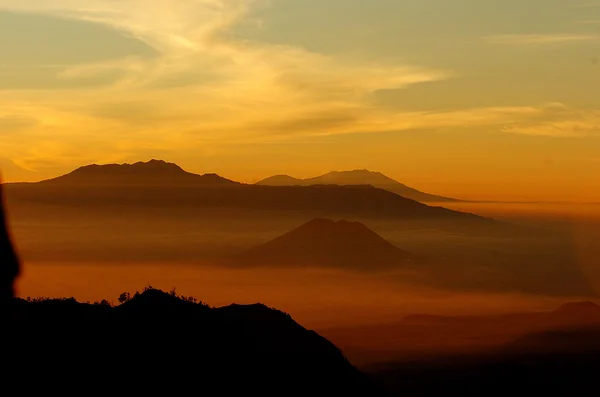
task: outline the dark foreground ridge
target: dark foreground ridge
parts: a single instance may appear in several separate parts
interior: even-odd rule
[[[29,386],[51,391],[50,385],[59,383],[62,392],[76,384],[83,390],[105,390],[129,392],[178,393],[183,392],[201,395],[281,395],[341,395],[380,396],[376,387],[347,361],[339,350],[326,339],[296,323],[289,315],[262,305],[233,305],[215,309],[192,299],[150,288],[130,299],[125,294],[120,297],[121,305],[113,307],[107,303],[85,304],[72,299],[48,300],[32,300],[15,299],[11,308],[13,340],[9,353],[36,381]]]

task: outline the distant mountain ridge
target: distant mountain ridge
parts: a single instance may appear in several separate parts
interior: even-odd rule
[[[587,322],[591,321],[600,324],[600,305],[590,301],[579,301],[575,302],[568,302],[549,312],[543,312],[521,313],[491,316],[449,316],[422,314],[415,314],[404,317],[403,322],[411,322],[430,323],[434,322],[447,323],[455,322],[496,321],[504,319],[509,319],[529,317],[539,321],[543,319],[546,321],[565,322],[563,323],[576,322]]]
[[[554,310],[482,315],[453,315],[417,314],[409,315],[394,323],[359,326],[333,327],[319,332],[340,347],[351,360],[370,363],[421,358],[436,355],[478,353],[505,349],[543,347],[547,351],[553,351],[551,333],[549,339],[544,338],[547,332],[564,332],[591,329],[596,329],[595,335],[600,336],[600,306],[592,302],[569,302]],[[577,345],[578,339],[561,341],[564,347]],[[600,338],[595,345],[600,347]],[[383,345],[388,351],[381,351]],[[585,346],[591,346],[586,341]]]
[[[337,221],[321,218],[316,218],[289,232],[275,239],[250,249],[234,258],[237,264],[244,265],[324,267],[373,271],[394,268],[400,268],[404,266],[414,264],[416,260],[414,256],[390,243],[360,222],[351,222],[343,220]]]
[[[81,167],[67,174],[51,179],[43,181],[38,183],[86,185],[108,184],[115,185],[123,184],[164,185],[191,185],[195,184],[216,186],[240,184],[213,173],[201,175],[188,172],[176,164],[154,159],[147,162],[138,162],[131,164],[112,164],[100,165],[94,164]]]
[[[366,217],[434,220],[439,219],[472,222],[486,226],[500,223],[473,214],[425,204],[370,185],[341,185],[271,186],[239,183],[213,174],[200,175],[185,171],[178,165],[159,160],[129,164],[90,165],[81,167],[65,175],[35,183],[13,183],[6,186],[8,199],[15,202],[67,204],[81,206],[91,205],[104,207],[117,206],[134,206],[138,209],[148,205],[154,208],[193,208],[195,212],[215,208],[257,211],[289,211],[309,213],[313,217]]]
[[[285,175],[276,175],[257,182],[258,185],[279,186],[298,186],[321,185],[369,185],[395,193],[407,198],[421,202],[454,202],[462,200],[425,193],[411,187],[405,185],[379,172],[370,171],[366,169],[361,170],[343,171],[333,171],[323,175],[311,178],[304,179],[300,179]]]

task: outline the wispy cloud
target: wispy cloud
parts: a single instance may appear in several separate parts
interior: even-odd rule
[[[543,45],[558,44],[597,41],[600,41],[600,35],[596,34],[509,34],[507,35],[498,35],[488,36],[484,38],[485,41],[496,44],[517,45]]]
[[[60,161],[65,165],[117,161],[134,153],[151,153],[167,151],[185,151],[197,153],[218,153],[226,146],[247,142],[258,144],[281,140],[290,141],[325,135],[489,126],[510,133],[534,133],[571,136],[567,125],[541,129],[539,121],[551,113],[556,123],[568,123],[572,115],[559,111],[557,106],[490,107],[441,112],[409,112],[373,106],[370,94],[383,89],[400,89],[421,83],[441,81],[453,78],[453,71],[399,63],[378,63],[335,55],[322,54],[299,47],[233,40],[222,33],[243,19],[258,0],[69,0],[0,0],[0,8],[21,12],[40,13],[104,24],[136,37],[157,50],[156,57],[133,57],[100,63],[74,65],[63,69],[57,77],[70,81],[109,74],[117,76],[114,84],[90,89],[71,89],[67,95],[60,91],[30,90],[0,91],[0,103],[4,112],[35,118],[38,124],[4,139],[2,146],[21,167],[32,170],[43,168],[48,161]],[[557,35],[512,35],[486,38],[497,43],[543,44],[596,40],[597,36]]]
[[[516,124],[505,126],[502,130],[508,133],[542,136],[569,137],[573,137],[600,136],[600,111],[594,110],[577,110],[565,108],[561,109],[557,109],[553,112],[549,112],[545,120],[537,120],[525,121]]]
[[[378,64],[316,53],[302,48],[255,42],[243,42],[227,39],[221,33],[243,18],[256,1],[240,0],[126,0],[114,1],[92,0],[54,0],[42,2],[34,0],[0,0],[0,7],[15,11],[46,14],[104,24],[134,36],[157,50],[160,55],[149,58],[134,57],[100,63],[75,65],[64,69],[57,77],[66,80],[88,79],[109,74],[116,76],[115,84],[92,90],[71,90],[68,96],[44,91],[17,91],[0,93],[0,100],[28,105],[41,123],[36,136],[15,138],[11,147],[31,164],[40,153],[52,153],[66,158],[81,155],[62,147],[63,141],[76,146],[101,136],[120,152],[155,141],[157,147],[168,148],[213,145],[244,139],[268,139],[268,135],[345,133],[367,128],[376,131],[395,128],[393,120],[389,125],[386,120],[395,116],[370,107],[368,98],[371,93],[383,89],[399,89],[420,83],[444,80],[452,77],[452,72],[402,64]],[[48,138],[50,132],[55,133],[53,141],[62,143],[53,146]],[[84,151],[102,153],[88,144]]]
[[[37,124],[37,120],[35,118],[28,116],[16,114],[6,114],[4,115],[0,114],[0,133],[12,133],[21,131],[23,129],[35,126]]]

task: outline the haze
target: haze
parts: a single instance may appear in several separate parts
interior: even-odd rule
[[[252,395],[255,387],[279,380],[317,392],[324,381],[331,395],[378,395],[379,388],[400,396],[507,396],[519,388],[523,395],[570,396],[595,388],[600,349],[600,1],[586,0],[176,0],[0,0],[0,298],[11,302],[8,319],[23,350],[18,359],[36,360],[38,370],[60,369],[82,380],[75,369],[97,377],[100,361],[126,363],[148,378],[134,382],[133,371],[122,371],[136,389],[157,378],[181,386],[233,385]],[[79,364],[74,370],[43,358]],[[173,366],[194,357],[191,366]],[[215,363],[225,357],[223,374]],[[199,370],[204,361],[213,372]],[[228,382],[216,382],[226,372]]]

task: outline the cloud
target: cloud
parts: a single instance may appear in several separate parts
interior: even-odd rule
[[[180,0],[176,1],[164,0],[50,0],[42,2],[35,0],[0,0],[0,7],[15,11],[54,15],[61,17],[101,23],[129,33],[161,51],[169,50],[188,51],[201,49],[221,31],[236,22],[251,6],[254,0]]]
[[[520,123],[508,125],[503,128],[503,132],[528,135],[541,136],[566,137],[577,137],[600,136],[600,111],[596,110],[591,110],[571,109],[567,107],[548,108],[543,119],[524,121]]]
[[[95,64],[78,65],[67,69],[60,75],[64,78],[88,77],[115,69],[129,71],[128,82],[134,85],[149,84],[156,80],[173,79],[177,76],[209,71],[228,80],[258,80],[262,82],[289,84],[293,88],[320,85],[338,87],[340,83],[350,86],[352,82],[359,88],[367,86],[378,88],[382,86],[401,87],[416,83],[447,78],[447,71],[438,71],[404,65],[369,65],[309,52],[300,48],[226,40],[219,35],[229,27],[242,20],[256,0],[180,0],[176,2],[164,0],[125,0],[117,1],[95,0],[52,0],[45,2],[30,0],[0,0],[0,5],[16,11],[43,13],[105,24],[134,36],[158,50],[161,56],[157,59],[134,58]]]
[[[63,79],[72,79],[93,78],[98,76],[98,75],[111,74],[116,71],[137,73],[142,72],[145,64],[142,58],[134,57],[129,57],[117,60],[98,63],[92,63],[82,64],[66,67],[58,73],[57,77]]]
[[[570,110],[565,105],[558,103],[548,103],[537,106],[507,107],[485,107],[446,111],[398,111],[394,112],[378,111],[364,107],[355,107],[339,108],[335,111],[324,112],[320,110],[308,111],[303,113],[289,114],[277,120],[262,121],[253,124],[233,122],[226,126],[221,124],[221,129],[217,131],[211,125],[189,132],[193,135],[203,136],[207,139],[205,143],[214,144],[220,136],[230,136],[229,144],[247,144],[301,141],[308,137],[348,134],[363,134],[384,132],[421,131],[433,130],[452,132],[459,130],[482,129],[508,133],[518,133],[516,126],[536,125],[542,121],[551,118],[558,120],[569,120]],[[235,133],[243,129],[245,134]]]
[[[17,11],[42,13],[106,24],[136,37],[159,51],[156,57],[134,57],[98,63],[74,65],[64,69],[58,76],[65,81],[78,81],[116,74],[119,78],[111,86],[89,90],[70,91],[68,98],[36,92],[30,96],[11,94],[13,101],[20,96],[24,102],[34,101],[41,118],[48,117],[54,126],[61,125],[62,134],[93,134],[96,128],[122,136],[125,128],[141,127],[135,134],[145,134],[150,138],[160,130],[177,135],[178,131],[206,131],[196,138],[197,142],[236,139],[262,134],[247,127],[266,125],[293,128],[294,120],[311,119],[309,134],[330,131],[331,117],[326,117],[320,126],[321,115],[315,118],[312,114],[335,114],[353,109],[359,114],[372,118],[368,96],[379,89],[400,89],[416,84],[452,78],[452,72],[409,65],[377,63],[321,54],[297,47],[224,39],[220,33],[242,19],[254,2],[245,0],[182,0],[175,2],[163,0],[130,0],[112,1],[90,0],[54,0],[41,3],[33,0],[0,0],[0,5]],[[131,104],[145,102],[153,110],[145,116],[137,107],[131,111]]]
[[[540,45],[563,44],[567,43],[590,42],[600,40],[600,35],[596,34],[509,34],[507,35],[496,35],[484,37],[485,41],[496,44],[515,45]]]
[[[15,114],[0,115],[0,133],[4,133],[17,132],[27,128],[35,126],[37,124],[37,120],[35,118],[27,116]]]
[[[154,57],[132,57],[93,63],[82,63],[63,68],[58,78],[73,83],[109,75],[113,84],[69,90],[67,94],[58,90],[0,90],[0,103],[11,105],[2,111],[37,119],[36,125],[24,134],[4,134],[3,149],[11,152],[16,163],[27,169],[48,168],[50,161],[65,167],[93,162],[117,162],[140,153],[216,153],[231,145],[243,143],[259,144],[281,140],[296,141],[325,135],[491,126],[506,133],[527,133],[527,128],[539,128],[540,119],[557,113],[560,106],[489,107],[440,112],[404,111],[372,104],[372,94],[380,90],[401,89],[417,84],[447,80],[454,77],[453,71],[392,62],[377,62],[340,55],[327,55],[296,47],[231,39],[222,33],[244,19],[257,0],[46,0],[0,0],[0,7],[19,12],[39,13],[104,24],[139,39],[157,51]],[[532,43],[547,43],[547,36],[525,36]],[[554,122],[568,122],[568,114],[563,118]]]

